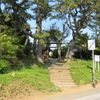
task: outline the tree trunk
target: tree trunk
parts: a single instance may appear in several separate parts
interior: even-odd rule
[[[24,44],[25,48],[27,44],[29,39],[28,40],[28,35],[26,35],[26,39]]]
[[[42,44],[39,43],[38,46],[38,50],[37,54],[38,62],[43,62],[42,55]]]
[[[70,44],[67,51],[66,56],[67,57],[65,57],[67,61],[71,61],[72,56],[73,52],[73,48],[75,44],[75,40],[73,40]]]
[[[36,43],[37,39],[33,39],[33,53],[35,57],[37,54],[37,49],[36,51],[37,46],[36,48]]]
[[[61,44],[59,44],[57,45],[58,49],[58,59],[61,60]]]
[[[38,4],[37,6],[37,10],[36,23],[36,29],[37,35],[38,33],[41,37],[42,34],[41,34],[42,20],[40,12],[41,5]],[[38,62],[43,62],[42,55],[42,46],[41,39],[38,39],[38,47],[37,56]]]

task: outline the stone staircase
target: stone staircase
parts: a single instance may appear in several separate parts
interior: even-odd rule
[[[76,85],[73,80],[70,74],[69,67],[64,66],[63,63],[59,63],[56,61],[53,60],[55,59],[51,60],[51,63],[53,61],[52,65],[49,67],[48,67],[50,71],[50,76],[51,82],[52,82],[57,86],[61,88],[67,88],[72,87],[76,87]]]

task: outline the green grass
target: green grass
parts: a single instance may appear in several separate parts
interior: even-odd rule
[[[54,91],[62,91],[57,87],[51,82],[50,83],[49,70],[43,65],[45,64],[37,63],[37,62],[30,59],[23,59],[25,60],[21,60],[20,64],[21,66],[13,68],[12,68],[7,72],[9,73],[1,74],[0,75],[0,96],[6,97],[7,95],[8,97],[8,93],[10,96],[15,96],[21,93],[21,94],[26,95],[26,94],[30,94],[31,90],[45,91],[53,92]],[[92,76],[91,69],[90,69],[86,66],[92,67],[92,61],[88,60],[73,59],[71,62],[68,62],[65,64],[70,66],[70,69],[69,69],[71,73],[73,80],[75,81],[77,85],[81,85],[89,83],[93,82],[92,81]],[[96,74],[95,74],[97,79],[100,80],[100,71],[99,73],[97,69],[96,70]],[[12,73],[16,73],[16,75],[14,76],[12,76]]]
[[[92,72],[90,71],[93,71],[86,66],[92,67],[92,61],[88,60],[73,59],[72,59],[72,61],[70,62],[68,62],[65,64],[70,66],[70,69],[69,69],[71,73],[73,79],[77,85],[81,85],[89,83],[93,82],[92,81]],[[98,80],[100,80],[100,72],[98,72],[97,69],[95,75]]]
[[[56,91],[60,91],[60,89],[54,85],[54,84],[50,82],[49,71],[45,66],[44,68],[44,64],[26,64],[26,67],[24,64],[23,67],[17,70],[17,67],[15,71],[15,69],[10,71],[9,73],[4,74],[0,74],[0,96],[4,96],[5,95],[6,97],[6,92],[7,92],[12,96],[19,95],[17,94],[22,93],[24,94],[25,92],[30,93],[30,87],[32,91],[32,89],[33,89],[41,91],[50,91],[48,92]],[[16,73],[16,75],[14,76],[12,76],[12,73]]]

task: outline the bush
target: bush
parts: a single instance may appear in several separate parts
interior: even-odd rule
[[[78,59],[82,59],[89,60],[92,58],[92,51],[88,50],[84,50],[84,51],[79,52],[81,51],[76,51],[74,52],[74,56],[73,57]]]
[[[52,52],[53,54],[53,56],[54,58],[58,58],[58,49],[56,49]]]
[[[66,54],[68,47],[67,46],[63,46],[61,50],[61,56],[64,57],[66,56]],[[53,52],[53,57],[58,58],[58,49],[55,49]]]
[[[6,64],[4,59],[0,59],[0,73],[2,73],[4,68],[6,67]]]

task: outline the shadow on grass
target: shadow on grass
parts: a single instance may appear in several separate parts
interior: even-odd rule
[[[37,67],[45,69],[43,68],[46,68],[44,63],[41,63],[37,62],[37,60],[35,58],[31,57],[24,57],[19,59],[18,59],[16,63],[14,64],[9,65],[2,70],[1,74],[3,74],[11,72],[12,70],[19,71],[24,68],[26,69],[30,69],[33,67],[31,66],[37,65]]]

